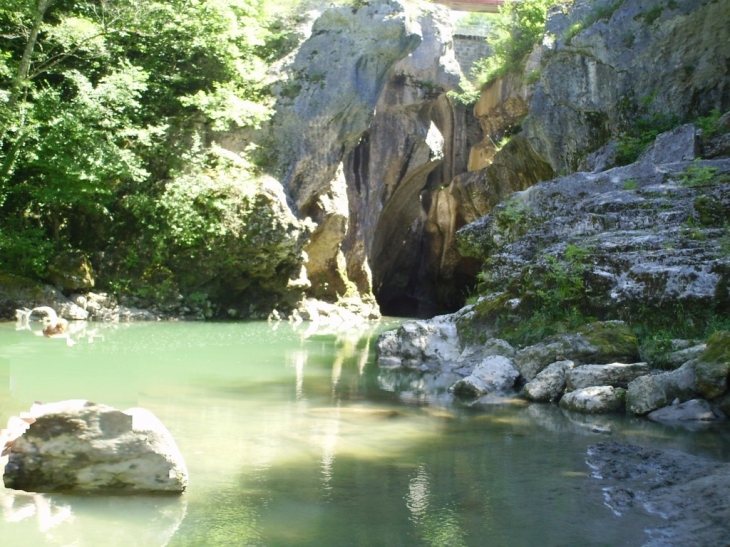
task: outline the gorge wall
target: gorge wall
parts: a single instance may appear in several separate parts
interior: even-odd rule
[[[387,0],[362,7],[329,9],[319,17],[284,72],[288,76],[279,97],[273,129],[285,186],[298,216],[311,219],[311,236],[304,265],[311,285],[309,295],[332,301],[353,295],[380,305],[384,314],[427,315],[457,309],[474,283],[482,261],[460,255],[454,234],[461,228],[487,214],[509,194],[561,174],[574,172],[592,163],[591,154],[628,130],[637,117],[671,113],[678,122],[730,105],[728,78],[730,41],[715,38],[727,34],[730,4],[716,1],[579,0],[569,9],[558,5],[550,12],[544,42],[534,50],[523,70],[505,76],[484,89],[473,112],[445,95],[459,84],[459,71],[448,11],[436,6],[407,7],[397,0]]]

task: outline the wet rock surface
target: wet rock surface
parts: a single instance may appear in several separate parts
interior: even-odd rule
[[[693,399],[683,403],[675,404],[661,408],[650,413],[646,416],[653,421],[668,423],[687,422],[698,422],[705,423],[719,421],[725,418],[723,412],[718,409],[713,408],[709,402],[701,399]]]
[[[645,511],[659,516],[667,523],[655,529],[647,530],[649,539],[643,544],[647,547],[699,545],[717,546],[730,544],[730,529],[727,525],[730,515],[730,506],[727,502],[727,493],[730,489],[730,465],[672,450],[660,450],[615,442],[602,442],[589,447],[587,463],[593,471],[593,477],[601,481],[607,506],[619,517],[630,511]]]

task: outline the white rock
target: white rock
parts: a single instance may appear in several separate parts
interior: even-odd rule
[[[566,373],[566,383],[568,392],[588,387],[599,386],[627,387],[628,383],[638,377],[648,374],[650,370],[649,366],[645,363],[621,364],[623,363],[614,363],[603,365],[584,365],[576,367]]]
[[[563,360],[551,364],[537,375],[534,379],[527,383],[524,388],[524,394],[529,400],[541,402],[556,401],[561,397],[566,387],[566,373],[574,367],[574,362],[569,360]]]
[[[586,413],[602,413],[619,412],[623,410],[625,389],[616,389],[611,386],[597,386],[577,390],[566,394],[560,401],[560,406],[566,409]]]
[[[71,400],[36,406],[33,413],[35,420],[26,433],[13,442],[3,480],[6,487],[33,492],[163,493],[182,493],[186,490],[188,477],[186,465],[170,433],[151,412],[138,408],[122,412],[111,407],[82,400]]]
[[[476,366],[471,375],[453,384],[449,390],[454,394],[467,397],[480,397],[492,392],[505,392],[513,389],[515,381],[519,377],[519,373],[515,368],[512,360],[503,356],[489,356]]]

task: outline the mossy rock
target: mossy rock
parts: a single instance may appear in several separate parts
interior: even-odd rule
[[[695,366],[696,379],[698,392],[705,398],[709,399],[718,397],[727,391],[730,372],[730,331],[719,331],[712,335],[707,343],[707,347]]]
[[[584,336],[590,343],[598,348],[600,353],[607,362],[614,360],[638,361],[640,358],[638,340],[626,323],[619,321],[603,321],[588,324],[578,328],[576,332]]]
[[[58,255],[48,266],[48,281],[58,287],[63,291],[68,291],[87,290],[93,288],[95,284],[95,280],[92,266],[87,256],[83,253],[79,251],[68,251]]]

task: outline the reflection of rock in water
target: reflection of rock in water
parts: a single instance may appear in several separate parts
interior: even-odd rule
[[[73,496],[59,496],[18,492],[0,488],[0,509],[3,519],[12,527],[34,519],[37,524],[37,534],[34,540],[32,533],[25,527],[22,535],[30,541],[26,544],[59,545],[81,547],[127,547],[131,545],[151,545],[163,547],[168,544],[185,518],[187,503],[184,498],[153,497],[110,497],[96,498]]]
[[[462,378],[462,376],[453,372],[444,372],[428,373],[381,370],[378,375],[378,383],[381,389],[392,392],[397,393],[402,401],[409,403],[422,404],[451,404],[454,400],[453,395],[447,391],[449,387]]]

